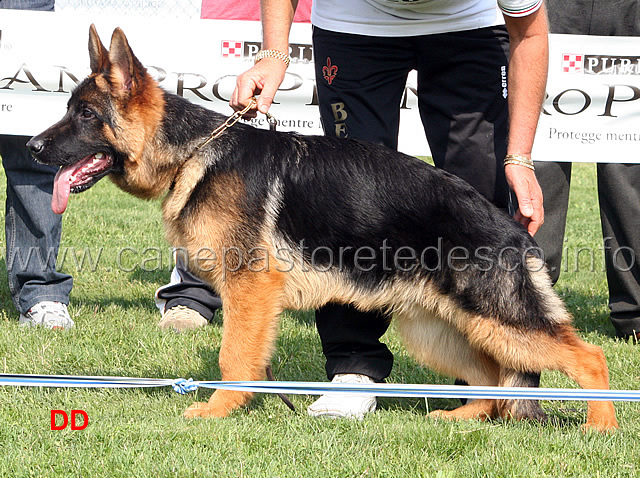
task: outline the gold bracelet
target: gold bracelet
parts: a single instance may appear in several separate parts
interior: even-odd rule
[[[507,154],[504,160],[504,164],[505,166],[509,164],[517,165],[525,167],[535,171],[534,163],[532,159],[527,156],[518,154]]]
[[[291,60],[290,56],[278,50],[268,49],[266,50],[260,50],[255,57],[254,64],[257,63],[263,59],[269,57],[278,59],[284,62],[288,68]]]

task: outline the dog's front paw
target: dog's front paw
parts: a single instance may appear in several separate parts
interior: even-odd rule
[[[221,409],[210,404],[205,402],[195,402],[184,412],[183,416],[188,419],[197,418],[222,418],[228,416],[230,412],[225,409]]]
[[[189,418],[197,418],[195,417],[208,418],[213,417],[220,418],[228,416],[232,411],[241,407],[247,404],[251,398],[252,394],[245,392],[222,390],[216,390],[207,403],[201,402],[197,402],[191,405],[184,413],[184,417]]]

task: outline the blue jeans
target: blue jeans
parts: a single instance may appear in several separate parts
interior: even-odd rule
[[[0,9],[14,9],[29,10],[50,11],[54,11],[54,0],[0,0]]]
[[[0,152],[7,179],[7,191],[5,229],[7,249],[6,261],[10,291],[14,304],[20,313],[26,313],[32,306],[42,301],[55,301],[68,304],[73,281],[71,276],[56,271],[56,263],[61,233],[61,216],[54,214],[51,208],[53,181],[57,169],[37,163],[32,158],[25,145],[30,137],[20,136],[0,135]]]

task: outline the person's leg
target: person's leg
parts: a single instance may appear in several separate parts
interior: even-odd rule
[[[405,91],[407,75],[414,66],[413,52],[409,51],[407,41],[402,38],[380,38],[331,32],[315,27],[313,33],[316,81],[322,125],[326,135],[344,137],[382,144],[397,150],[401,100]]]
[[[384,380],[390,373],[393,363],[393,356],[385,344],[381,343],[380,339],[389,326],[390,317],[380,312],[362,312],[353,307],[335,304],[329,304],[316,311],[316,325],[321,338],[323,351],[326,358],[326,367],[327,375],[330,380],[337,374],[360,374],[365,375],[377,382]]]
[[[321,117],[325,134],[358,139],[382,144],[396,149],[399,126],[399,109],[406,82],[407,75],[412,66],[411,54],[402,54],[404,39],[375,38],[331,32],[315,28],[313,37],[316,66],[316,79]],[[326,367],[329,380],[336,374],[353,373],[366,375],[377,381],[383,380],[391,371],[393,358],[386,346],[378,341],[388,328],[389,318],[378,312],[361,312],[351,307],[332,304],[317,311],[316,320],[327,362]]]
[[[170,283],[159,288],[155,293],[156,303],[163,317],[158,325],[162,329],[171,329],[181,331],[201,327],[212,321],[216,311],[222,307],[222,302],[219,296],[198,277],[189,272],[181,257],[176,253],[175,266],[171,275]]]
[[[606,272],[608,280],[610,317],[617,335],[624,338],[634,336],[640,339],[640,188],[640,164],[628,164],[602,163],[597,166],[601,222],[604,241]]]
[[[56,263],[61,233],[61,216],[54,214],[51,208],[53,181],[57,169],[34,162],[25,145],[30,137],[2,135],[0,139],[0,152],[7,179],[7,189],[5,229],[7,247],[6,260],[10,292],[15,306],[21,314],[21,323],[33,323],[54,327],[71,327],[73,323],[66,310],[73,281],[72,277],[56,271]],[[51,310],[49,318],[46,310],[41,310],[40,303],[48,305]]]
[[[54,11],[55,4],[55,0],[2,0],[0,3],[0,9],[32,10],[45,11]]]
[[[414,47],[418,60],[418,96],[420,113],[435,165],[467,181],[487,199],[503,210],[508,210],[510,206],[509,190],[504,173],[503,161],[506,154],[508,129],[508,111],[506,86],[508,59],[508,34],[502,26],[468,31],[413,37]]]
[[[313,38],[316,67],[316,81],[322,122],[325,134],[374,142],[396,149],[399,126],[399,109],[408,73],[412,67],[411,54],[399,45],[404,40],[369,37],[330,32],[315,28]],[[346,305],[330,304],[316,311],[316,322],[326,360],[326,371],[329,379],[338,382],[357,382],[382,381],[390,374],[394,357],[380,339],[388,328],[390,317],[380,311],[363,312]],[[375,409],[375,396],[339,396],[325,395],[309,407],[309,413],[316,416],[359,417]]]
[[[556,283],[560,275],[570,189],[572,162],[553,162],[535,161],[537,179],[543,192],[545,217],[544,222],[534,237],[538,245],[542,250],[553,283]]]

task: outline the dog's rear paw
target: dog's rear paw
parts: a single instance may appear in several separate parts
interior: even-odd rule
[[[224,410],[220,410],[215,407],[212,407],[209,403],[203,402],[195,402],[184,412],[183,416],[188,419],[197,418],[220,418],[228,416],[229,411],[225,409]]]
[[[587,422],[581,427],[583,432],[594,431],[605,433],[610,433],[619,427],[616,419],[614,406],[612,402],[588,402]]]
[[[503,401],[498,401],[498,406],[501,416],[506,419],[525,420],[537,421],[543,423],[547,421],[548,417],[537,400],[505,400]]]
[[[495,400],[480,399],[467,403],[467,404],[450,411],[442,410],[435,410],[427,415],[431,418],[451,420],[471,420],[469,419],[484,420],[496,417],[496,407]]]
[[[428,418],[447,420],[451,421],[464,420],[485,420],[490,417],[484,412],[480,413],[465,413],[467,412],[460,413],[457,408],[449,411],[445,410],[435,410],[429,413]]]
[[[452,416],[450,412],[449,411],[441,410],[434,410],[427,414],[428,418],[438,419],[451,420],[455,420],[456,418]]]
[[[612,419],[589,420],[583,425],[581,427],[582,432],[585,433],[593,431],[603,433],[612,433],[616,431],[619,427],[618,423],[615,417],[610,418]]]

